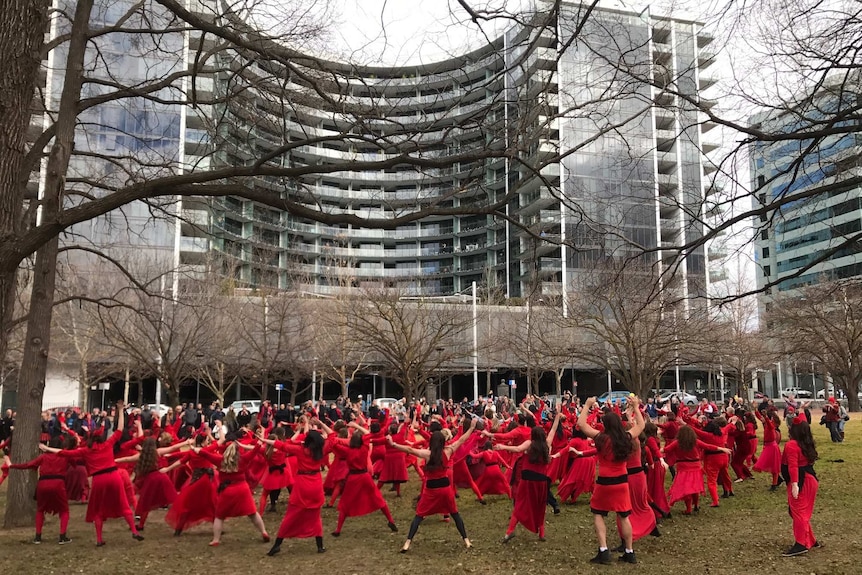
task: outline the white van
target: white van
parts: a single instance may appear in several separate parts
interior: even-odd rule
[[[261,402],[260,400],[238,400],[240,401],[235,401],[229,406],[235,413],[239,413],[244,405],[246,406],[249,412],[253,414],[257,414],[260,410]]]

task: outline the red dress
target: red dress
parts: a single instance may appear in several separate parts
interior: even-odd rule
[[[385,455],[379,472],[378,481],[382,483],[403,483],[408,481],[408,476],[406,454],[387,443],[385,450]],[[403,427],[391,438],[394,442],[402,445],[406,444],[406,432]]]
[[[129,511],[130,507],[125,486],[114,460],[113,446],[122,437],[122,431],[116,431],[102,443],[95,443],[92,448],[83,447],[72,450],[64,450],[59,453],[62,457],[74,459],[79,458],[83,459],[88,473],[92,479],[91,489],[86,514],[86,522],[93,522],[97,519],[103,520],[122,517]]]
[[[368,470],[368,463],[370,452],[369,446],[363,445],[358,448],[351,448],[339,443],[333,443],[332,448],[335,452],[345,463],[348,473],[338,506],[339,515],[346,517],[354,517],[366,515],[387,507],[385,500],[375,484]]]
[[[595,514],[604,514],[611,512],[626,514],[632,512],[632,504],[628,485],[627,460],[616,461],[613,455],[611,442],[607,441],[603,449],[596,450],[598,471],[598,477],[590,501],[591,511]]]
[[[267,469],[262,479],[261,484],[264,491],[274,491],[287,488],[293,485],[294,479],[294,471],[287,455],[283,450],[273,448],[268,457],[264,451],[264,456],[268,464]]]
[[[37,511],[41,513],[60,514],[69,512],[68,499],[65,484],[66,473],[69,466],[68,460],[62,456],[50,453],[44,453],[31,461],[23,464],[10,464],[9,469],[39,469],[39,478],[36,488],[35,497],[37,504]]]
[[[792,519],[794,537],[795,541],[810,549],[816,542],[811,525],[811,519],[819,485],[813,467],[813,463],[806,458],[795,440],[789,440],[785,446],[782,458],[782,474],[787,484],[787,496],[789,512]],[[792,497],[791,483],[797,483],[799,487],[799,492],[797,500]]]
[[[72,501],[86,502],[89,495],[89,487],[87,471],[83,461],[81,459],[70,461],[66,474],[65,485],[68,499]]]
[[[763,446],[762,451],[757,461],[753,467],[754,471],[776,474],[780,473],[782,456],[778,444],[780,438],[780,434],[776,429],[771,419],[765,418],[763,421],[764,430],[763,435]]]
[[[558,495],[562,502],[575,501],[581,493],[591,493],[594,488],[596,469],[596,455],[586,455],[571,459],[572,462],[565,474],[558,487]],[[569,446],[584,453],[592,447],[587,439],[576,437],[569,442]]]
[[[695,446],[691,451],[684,451],[680,449],[678,442],[674,441],[665,447],[665,454],[674,456],[676,460],[676,467],[677,471],[668,494],[670,506],[690,495],[702,495],[704,491],[704,474],[702,466],[703,451],[715,447],[698,440]]]
[[[341,455],[337,452],[336,452],[333,460],[329,467],[323,486],[325,495],[333,493],[337,484],[346,480],[349,472],[349,468]]]
[[[450,515],[457,512],[457,507],[455,499],[455,493],[452,488],[449,473],[450,469],[449,459],[444,452],[442,465],[438,469],[429,470],[426,464],[421,495],[415,511],[417,516],[422,517],[438,514],[445,514]]]
[[[181,489],[175,501],[166,514],[165,521],[175,530],[184,530],[205,522],[213,522],[216,512],[217,486],[216,473],[212,463],[204,456],[193,451],[189,451],[183,454],[183,465],[188,465],[191,470],[191,478]]]
[[[649,437],[646,442],[646,446],[652,456],[653,463],[649,468],[647,472],[647,487],[650,499],[656,514],[662,514],[667,515],[670,511],[670,506],[665,489],[666,470],[660,461],[661,455],[659,445],[657,439],[653,437]]]
[[[257,511],[257,507],[253,498],[252,493],[246,478],[248,458],[244,456],[239,458],[238,470],[233,472],[220,471],[215,504],[215,518],[223,520],[228,518],[254,515]],[[222,454],[202,450],[199,454],[203,456],[216,466],[220,466],[223,460]]]
[[[545,512],[547,505],[547,496],[550,483],[550,479],[547,474],[550,463],[532,463],[526,455],[521,458],[520,475],[515,492],[514,500],[513,517],[528,530],[535,533],[539,533],[545,522]]]
[[[487,450],[473,456],[484,463],[485,467],[484,471],[476,478],[476,482],[483,495],[510,495],[510,489],[507,480],[500,467],[504,462],[499,452]]]
[[[632,512],[629,517],[631,522],[633,542],[651,533],[656,527],[656,519],[654,511],[650,506],[646,474],[642,464],[640,441],[634,439],[632,452],[627,461],[628,486],[630,495]],[[617,519],[619,530],[619,515]]]
[[[300,443],[277,441],[275,447],[295,456],[297,465],[294,485],[289,498],[287,508],[277,534],[277,538],[301,538],[322,537],[323,532],[321,512],[325,499],[320,471],[323,460],[314,460],[308,450]],[[324,460],[326,454],[330,452],[331,444],[326,442],[324,452]]]
[[[138,500],[135,506],[136,513],[139,514],[143,511],[149,511],[160,508],[170,506],[175,502],[177,495],[173,482],[168,474],[162,473],[157,469],[145,473],[139,477],[136,474],[135,484],[138,494]]]

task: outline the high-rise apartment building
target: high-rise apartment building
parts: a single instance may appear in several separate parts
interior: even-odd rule
[[[557,20],[540,27],[517,26],[484,47],[431,64],[389,67],[348,65],[297,53],[289,68],[245,59],[238,49],[213,57],[223,68],[171,87],[210,103],[182,108],[160,103],[171,98],[136,98],[91,109],[92,121],[81,125],[81,144],[107,156],[133,154],[167,158],[183,170],[246,165],[270,154],[269,166],[318,167],[297,178],[257,177],[250,185],[322,212],[389,218],[426,205],[455,208],[506,200],[505,218],[488,215],[439,215],[387,230],[350,225],[329,226],[234,195],[210,200],[184,196],[154,215],[151,207],[135,202],[122,215],[110,214],[71,230],[95,243],[151,248],[176,264],[198,269],[216,264],[244,286],[293,287],[323,293],[347,286],[396,286],[424,296],[457,293],[479,280],[496,287],[507,296],[559,295],[604,258],[638,255],[650,262],[678,265],[679,290],[704,294],[708,283],[706,249],[662,250],[695,241],[703,234],[701,218],[711,168],[703,154],[718,147],[704,135],[714,126],[704,122],[696,107],[710,104],[700,94],[715,81],[706,71],[714,60],[709,37],[695,21],[571,3],[564,4]],[[195,47],[215,41],[211,36],[179,32],[164,36],[157,52],[135,44],[134,34],[107,34],[100,65],[121,66],[126,79],[188,66]],[[447,167],[423,167],[404,162],[376,170],[326,170],[333,162],[385,160],[412,147],[422,148],[419,158],[461,153],[465,160]],[[115,163],[82,160],[75,173],[96,172],[101,179],[123,176]],[[107,2],[97,10],[101,24],[115,21],[131,3]],[[48,86],[61,86],[60,72],[48,71]],[[518,146],[516,155],[483,153]],[[106,87],[89,83],[87,90],[102,91]],[[206,13],[206,1],[191,7]]]
[[[833,134],[819,140],[803,139],[759,143],[752,147],[750,166],[755,209],[772,204],[780,204],[777,209],[761,213],[754,222],[757,268],[757,288],[773,285],[761,295],[761,312],[775,298],[786,292],[822,281],[851,278],[862,275],[862,252],[857,241],[847,245],[847,240],[862,231],[862,186],[858,185],[862,131],[840,129],[853,124],[838,123]],[[841,81],[826,85],[810,98],[802,98],[800,104],[780,113],[763,114],[752,119],[752,123],[777,132],[792,130],[817,123],[827,114],[840,118],[842,109],[855,109],[858,105],[860,85],[858,80],[848,82],[843,76]],[[789,202],[783,200],[794,193],[805,197]]]

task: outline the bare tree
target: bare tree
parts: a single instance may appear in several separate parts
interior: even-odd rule
[[[850,411],[858,411],[860,403],[858,395],[862,381],[862,288],[858,281],[827,282],[800,290],[796,296],[788,296],[775,303],[767,315],[767,327],[773,338],[783,344],[785,350],[808,357],[813,357],[825,372],[832,377],[837,387],[846,393]]]

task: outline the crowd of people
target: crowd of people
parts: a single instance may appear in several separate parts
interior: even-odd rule
[[[264,402],[255,414],[245,406],[238,412],[191,404],[180,406],[160,417],[155,411],[126,406],[121,402],[109,410],[45,412],[40,456],[28,462],[4,459],[2,480],[18,470],[39,469],[34,543],[41,543],[46,513],[60,515],[59,544],[69,543],[69,501],[87,502],[86,521],[94,525],[97,546],[104,546],[103,522],[122,517],[135,540],[141,541],[151,511],[167,507],[166,521],[176,536],[204,522],[212,525],[211,547],[221,546],[225,520],[247,516],[275,556],[287,538],[314,538],[318,552],[325,552],[321,508],[337,506],[338,518],[332,537],[339,537],[349,518],[380,512],[389,531],[399,531],[381,490],[388,484],[398,497],[414,469],[422,487],[401,553],[408,552],[424,518],[438,514],[455,525],[466,549],[473,546],[456,501],[458,488],[469,488],[483,505],[487,496],[504,496],[514,501],[503,544],[517,535],[518,524],[544,541],[547,509],[558,515],[561,505],[588,495],[598,550],[591,563],[609,564],[617,550],[619,562],[637,563],[633,544],[643,537],[660,535],[659,527],[679,503],[685,516],[699,514],[702,496],[708,495],[709,507],[719,507],[722,498],[735,497],[734,484],[753,479],[753,472],[766,473],[773,492],[785,483],[795,542],[782,555],[796,557],[820,546],[810,524],[819,484],[814,469],[817,453],[811,430],[810,404],[799,404],[790,397],[782,414],[768,399],[752,406],[735,397],[720,406],[705,400],[691,407],[676,401],[663,404],[629,395],[625,400],[600,404],[593,397],[581,402],[568,394],[553,401],[529,395],[517,405],[509,398],[489,398],[474,402],[402,400],[382,410],[374,401],[340,399],[330,403],[307,403],[297,408]],[[262,518],[267,507],[273,512],[284,493],[288,506],[273,541]],[[7,451],[14,438],[14,414],[9,410],[0,421],[0,446]],[[840,412],[832,400],[823,409],[823,423],[829,425]],[[608,532],[615,529],[620,544],[614,547]],[[781,451],[782,424],[788,439]],[[612,512],[617,520],[609,526],[606,519]]]

